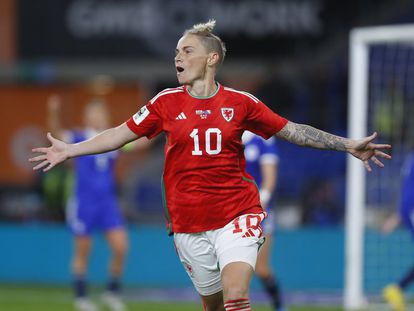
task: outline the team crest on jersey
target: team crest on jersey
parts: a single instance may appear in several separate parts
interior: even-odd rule
[[[208,115],[212,114],[211,113],[211,110],[196,110],[196,115],[199,115],[201,119],[207,119]]]
[[[224,119],[228,122],[229,122],[233,119],[234,115],[234,109],[232,108],[221,108],[221,112]]]

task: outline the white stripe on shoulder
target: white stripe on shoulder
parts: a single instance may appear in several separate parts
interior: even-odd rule
[[[150,103],[152,104],[160,97],[169,94],[181,92],[184,92],[184,89],[181,87],[177,88],[167,89],[160,92],[150,100]]]
[[[225,90],[241,94],[246,96],[253,100],[255,103],[259,103],[259,99],[256,98],[256,97],[249,93],[248,92],[240,91],[227,87],[224,87],[224,91]]]
[[[184,90],[184,86],[180,86],[180,87],[171,88],[167,88],[159,92],[159,94],[162,93],[169,91],[176,90]]]

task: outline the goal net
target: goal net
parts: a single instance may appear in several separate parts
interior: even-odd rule
[[[348,120],[349,136],[353,138],[365,137],[375,131],[380,134],[376,142],[392,143],[392,160],[385,163],[385,168],[381,169],[375,167],[371,173],[366,173],[364,167],[358,160],[348,157],[346,209],[346,253],[344,305],[346,310],[372,309],[372,306],[381,303],[381,292],[383,287],[398,280],[409,267],[414,264],[414,244],[408,232],[401,229],[387,236],[381,232],[381,227],[386,217],[398,209],[400,196],[401,174],[403,163],[414,143],[414,25],[400,25],[363,28],[352,30],[350,38],[350,48],[349,109]]]

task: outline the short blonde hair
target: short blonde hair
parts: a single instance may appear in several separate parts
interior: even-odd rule
[[[212,31],[216,25],[216,21],[214,19],[210,19],[207,23],[200,23],[195,25],[191,28],[184,31],[183,36],[191,34],[191,35],[195,35],[199,37],[202,43],[207,50],[209,52],[213,51],[218,53],[220,61],[219,64],[222,64],[224,60],[227,51],[224,42],[216,35],[212,33]]]

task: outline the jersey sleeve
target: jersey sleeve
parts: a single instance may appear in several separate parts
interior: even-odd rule
[[[270,138],[272,136],[281,130],[286,124],[288,120],[275,113],[262,102],[259,100],[252,99],[248,99],[246,103],[246,117],[244,121],[245,129],[250,131],[266,139]]]
[[[158,135],[162,130],[162,119],[154,104],[149,103],[144,106],[126,122],[126,123],[130,130],[140,137],[145,136],[150,139]]]

